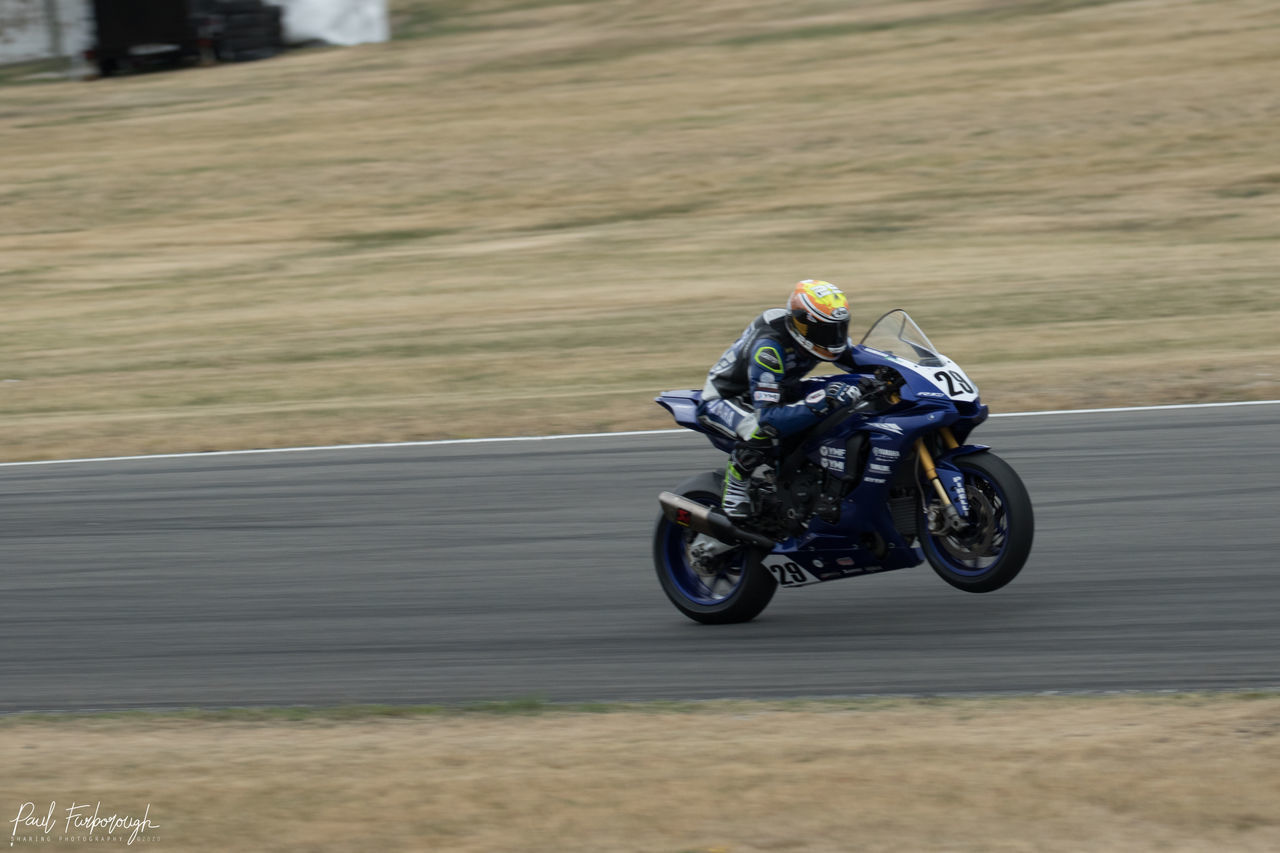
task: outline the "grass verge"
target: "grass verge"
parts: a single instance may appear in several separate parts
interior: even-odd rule
[[[1280,397],[1275,271],[1280,241],[1280,145],[1274,96],[1280,9],[1267,0],[1086,0],[864,2],[448,0],[396,0],[397,39],[385,45],[301,51],[270,61],[94,81],[4,87],[0,116],[0,398],[7,459],[655,427],[667,422],[650,398],[661,388],[700,386],[706,369],[754,313],[779,301],[796,278],[825,277],[849,289],[860,326],[891,306],[907,307],[942,348],[966,367],[996,410]]]
[[[0,806],[15,812],[21,804],[100,802],[106,810],[139,815],[149,803],[155,849],[558,851],[1097,850],[1274,850],[1280,842],[1280,693],[748,702],[556,706],[535,699],[466,708],[396,708],[300,709],[9,717],[0,724]]]

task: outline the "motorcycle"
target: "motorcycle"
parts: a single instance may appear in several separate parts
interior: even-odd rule
[[[838,409],[798,436],[774,442],[772,459],[754,471],[749,482],[753,512],[739,525],[718,510],[724,470],[702,473],[659,495],[660,509],[653,540],[654,565],[663,590],[677,609],[695,621],[713,624],[747,622],[762,612],[779,587],[790,588],[917,566],[926,560],[944,581],[965,592],[984,593],[1004,587],[1022,570],[1032,547],[1034,520],[1030,496],[1015,470],[984,445],[964,443],[989,414],[973,382],[957,364],[938,351],[906,312],[898,308],[880,317],[853,350],[856,363],[872,373],[875,382],[856,404]],[[655,398],[681,426],[705,434],[719,451],[732,452],[736,439],[698,421],[699,391],[675,389]],[[827,376],[817,381],[844,381],[842,376]]]

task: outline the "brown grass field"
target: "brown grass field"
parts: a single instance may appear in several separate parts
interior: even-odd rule
[[[1280,850],[1280,697],[1275,694],[1208,696],[910,700],[767,703],[721,702],[676,709],[640,705],[607,712],[459,713],[292,720],[245,714],[48,721],[0,720],[0,804],[6,837],[21,804],[31,801],[43,816],[54,800],[59,815],[74,802],[102,803],[100,815],[144,813],[156,826],[141,850],[364,851],[738,853],[833,851],[973,851],[1259,852]],[[86,849],[83,842],[57,844],[61,820],[49,846],[19,841],[14,849]],[[88,848],[128,849],[117,842]]]
[[[779,301],[795,279],[818,276],[846,287],[862,326],[889,307],[904,307],[977,380],[995,410],[1279,398],[1280,7],[1271,0],[703,0],[392,0],[397,41],[354,49],[303,49],[270,61],[97,81],[29,84],[0,70],[0,460],[667,426],[654,392],[701,385],[705,370],[754,313]],[[158,831],[140,850],[731,852],[766,851],[1272,851],[1280,849],[1280,698],[1227,695],[647,706],[596,713],[232,714],[0,719],[0,831],[24,802],[101,800],[104,809],[138,814],[148,802]]]
[[[942,348],[968,368],[995,410],[1280,397],[1276,269],[1280,242],[1280,7],[1270,0],[800,0],[783,4],[757,0],[395,0],[395,42],[356,48],[303,50],[270,61],[101,80],[21,85],[20,74],[0,75],[0,459],[656,427],[668,422],[650,398],[661,388],[700,386],[706,369],[755,312],[779,302],[796,278],[826,277],[852,293],[859,328],[889,307],[906,307]]]

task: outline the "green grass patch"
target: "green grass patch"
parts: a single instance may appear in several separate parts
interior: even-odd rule
[[[622,714],[787,713],[873,713],[896,710],[948,708],[969,713],[1018,703],[1039,707],[1134,702],[1202,707],[1223,703],[1280,701],[1280,690],[1239,690],[1166,692],[1058,693],[971,695],[877,696],[754,700],[748,699],[557,702],[538,695],[448,704],[358,704],[331,706],[279,706],[76,712],[21,712],[0,715],[0,727],[28,724],[75,724],[87,721],[244,723],[365,721],[390,718],[481,716],[517,716]]]
[[[66,82],[69,65],[67,59],[44,59],[17,63],[0,64],[0,86],[31,85]],[[6,113],[0,111],[0,119],[8,117]]]

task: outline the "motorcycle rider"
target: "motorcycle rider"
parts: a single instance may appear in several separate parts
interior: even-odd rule
[[[748,486],[752,472],[767,460],[774,440],[804,431],[839,407],[855,404],[872,381],[866,376],[851,384],[803,379],[821,361],[833,362],[848,373],[861,370],[852,357],[848,336],[850,314],[845,294],[827,281],[804,280],[797,283],[784,308],[768,309],[753,321],[710,369],[697,412],[699,422],[738,440],[726,468],[722,498],[722,511],[734,521],[749,518],[751,509]]]

